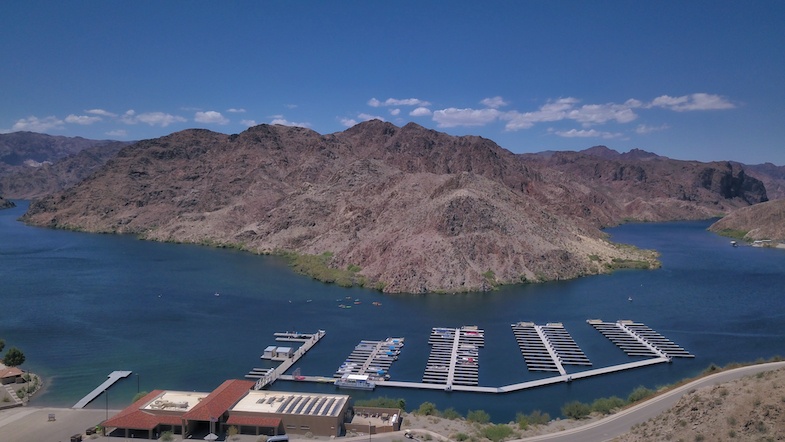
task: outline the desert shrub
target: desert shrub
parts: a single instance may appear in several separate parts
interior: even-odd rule
[[[511,435],[514,431],[508,425],[500,424],[495,425],[491,425],[487,426],[482,429],[482,435],[486,438],[494,442],[497,442],[503,440]]]
[[[591,412],[591,407],[587,404],[577,401],[571,401],[563,406],[561,409],[563,415],[569,418],[578,420],[587,417]]]
[[[627,401],[630,403],[634,403],[640,401],[649,397],[653,395],[654,391],[643,386],[639,386],[632,391],[628,397]]]
[[[438,415],[438,411],[435,404],[426,401],[421,404],[416,413],[419,415],[427,416],[434,415]]]
[[[457,434],[452,437],[456,440],[456,441],[461,442],[468,440],[470,438],[467,434],[463,433],[457,433]]]
[[[161,440],[164,441],[173,441],[174,439],[174,435],[172,431],[166,431],[161,434]]]
[[[446,409],[441,413],[441,417],[452,420],[458,419],[462,417],[460,413],[455,410],[455,409],[451,407]]]
[[[614,410],[623,407],[626,403],[624,400],[616,396],[605,398],[599,398],[594,401],[591,405],[591,410],[598,413],[605,414],[610,414]]]
[[[486,424],[490,421],[490,417],[488,413],[483,410],[470,410],[467,412],[466,421],[471,422],[482,424]]]

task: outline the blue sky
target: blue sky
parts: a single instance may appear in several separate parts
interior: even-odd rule
[[[402,126],[410,121],[453,135],[481,135],[516,153],[550,150],[579,150],[600,144],[622,151],[638,148],[679,159],[785,163],[785,1],[657,1],[298,1],[77,1],[5,1],[0,18],[0,130],[4,132],[27,130],[59,135],[132,140],[156,137],[187,128],[198,127],[235,134],[256,123],[303,125],[326,135],[374,117]]]

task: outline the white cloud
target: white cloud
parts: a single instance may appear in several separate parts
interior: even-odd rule
[[[302,122],[292,122],[285,119],[281,116],[277,116],[277,118],[274,118],[271,122],[271,124],[277,124],[287,126],[293,126],[306,128],[310,128],[311,124],[310,123]]]
[[[389,111],[391,115],[396,116],[400,114],[400,109],[398,108],[394,108],[396,109],[392,109]]]
[[[102,116],[104,117],[108,117],[112,118],[117,117],[117,114],[101,109],[89,109],[91,110],[86,110],[85,113]]]
[[[492,97],[483,99],[480,103],[490,108],[494,108],[494,109],[508,105],[508,103],[504,101],[501,96]]]
[[[723,97],[714,94],[698,93],[676,97],[672,97],[667,95],[663,95],[654,99],[651,103],[650,107],[660,107],[679,112],[685,111],[708,110],[716,110],[731,109],[736,107],[735,105]]]
[[[628,100],[628,102],[621,104],[610,103],[604,104],[596,104],[584,105],[579,108],[571,110],[567,115],[567,118],[575,120],[587,126],[587,125],[600,124],[613,120],[619,123],[627,123],[636,119],[637,115],[632,109],[634,104],[639,103],[637,100]]]
[[[495,120],[501,113],[495,109],[475,109],[467,108],[463,109],[451,108],[440,110],[433,112],[433,120],[437,122],[439,127],[474,126],[481,126],[489,123]]]
[[[214,124],[225,125],[230,121],[219,112],[215,111],[206,111],[204,112],[196,112],[194,117],[194,121],[205,124]]]
[[[556,134],[562,137],[573,138],[573,137],[588,138],[594,137],[595,138],[604,138],[606,139],[622,137],[622,133],[617,133],[598,131],[594,129],[586,130],[582,130],[572,129],[568,131],[555,131]]]
[[[226,110],[226,111],[230,113],[244,113],[247,111],[243,108],[230,108]]]
[[[85,125],[90,125],[97,122],[102,121],[102,118],[98,116],[85,116],[87,115],[78,116],[74,114],[70,114],[65,118],[65,122],[67,123]]]
[[[539,111],[521,113],[517,111],[509,111],[500,118],[508,120],[505,129],[509,131],[514,131],[531,128],[535,123],[559,121],[567,118],[568,112],[574,108],[574,106],[579,100],[572,97],[562,98],[555,101],[551,101],[540,107]]]
[[[296,104],[286,104],[285,107],[289,109],[294,109],[298,107],[298,105]]]
[[[358,122],[358,121],[354,119],[346,118],[342,118],[341,120],[340,118],[340,123],[346,127],[352,127],[359,123]]]
[[[128,110],[120,117],[120,121],[126,124],[132,124],[143,123],[154,126],[166,127],[171,124],[181,122],[185,122],[188,120],[182,117],[161,112],[153,112],[138,114],[133,110]]]
[[[241,124],[247,127],[249,127],[256,126],[258,123],[254,120],[248,119],[244,119],[240,121]]]
[[[643,124],[641,124],[636,127],[635,132],[639,134],[645,134],[653,132],[665,130],[669,128],[670,126],[666,124],[663,124],[659,126],[650,126]]]
[[[42,119],[34,116],[31,116],[27,118],[19,119],[12,127],[12,131],[25,131],[42,132],[54,129],[61,129],[65,125],[63,121],[53,116],[46,117]]]
[[[416,98],[400,99],[389,98],[383,102],[375,98],[371,98],[367,103],[370,107],[393,106],[429,106],[431,103]]]
[[[127,131],[122,129],[118,129],[120,130],[113,130],[105,133],[107,135],[115,137],[127,137],[128,135]]]
[[[376,119],[383,121],[386,121],[384,117],[369,114],[365,113],[361,113],[356,117],[363,121],[368,121]]]
[[[432,114],[431,110],[425,107],[418,107],[410,112],[409,115],[412,116],[416,117],[423,116],[429,116]]]

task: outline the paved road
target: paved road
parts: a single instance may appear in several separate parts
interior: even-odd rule
[[[693,389],[728,382],[742,377],[785,367],[785,362],[775,362],[738,368],[722,372],[699,379],[618,413],[584,426],[556,433],[522,439],[521,442],[572,442],[576,441],[587,442],[604,442],[629,432],[632,426],[655,417],[676,404],[681,397]]]

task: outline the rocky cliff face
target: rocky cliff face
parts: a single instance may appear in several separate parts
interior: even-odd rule
[[[761,181],[746,174],[742,165],[728,162],[705,163],[674,160],[638,150],[620,154],[604,147],[595,147],[582,152],[559,152],[548,155],[523,155],[524,160],[561,173],[569,180],[581,183],[587,187],[582,210],[602,225],[611,225],[623,220],[652,221],[663,221],[677,219],[703,219],[722,215],[736,209],[768,200],[766,189]]]
[[[0,197],[0,209],[4,209],[8,208],[15,207],[15,205],[12,201],[5,199],[1,196]]]
[[[153,140],[142,141],[120,151],[106,166],[73,188],[31,204],[24,220],[39,225],[102,232],[136,233],[147,239],[231,245],[262,253],[284,250],[307,254],[332,253],[332,267],[358,266],[369,284],[391,292],[458,291],[482,289],[500,283],[562,279],[603,272],[622,262],[652,262],[652,255],[608,243],[601,232],[589,222],[552,209],[547,201],[563,200],[558,195],[573,194],[576,187],[566,182],[548,182],[547,176],[489,140],[476,137],[454,137],[410,124],[401,128],[373,120],[337,134],[324,135],[302,128],[261,125],[231,136],[200,130],[190,130]]]

